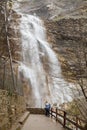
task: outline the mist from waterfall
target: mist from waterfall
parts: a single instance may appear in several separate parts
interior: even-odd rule
[[[22,14],[22,16],[20,26],[21,37],[22,47],[22,55],[23,59],[21,64],[19,68],[19,71],[23,73],[24,78],[27,83],[27,85],[29,88],[29,96],[28,103],[30,107],[43,107],[43,103],[47,100],[48,100],[52,103],[62,104],[62,103],[73,100],[72,99],[72,94],[70,90],[70,84],[65,81],[64,80],[61,74],[61,69],[60,64],[54,52],[51,48],[49,43],[47,41],[46,36],[46,32],[42,22],[38,17],[30,15]]]

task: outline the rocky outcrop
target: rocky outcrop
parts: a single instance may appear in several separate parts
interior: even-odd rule
[[[5,4],[4,2],[0,2],[1,6],[0,7],[0,13],[1,11],[0,15],[1,19],[0,20],[0,74],[1,72],[0,81],[0,88],[8,88],[8,90],[11,85],[11,89],[13,85],[12,84],[12,73],[11,66],[10,57],[11,59],[12,57],[12,63],[13,67],[12,68],[14,72],[15,77],[18,78],[16,74],[16,72],[18,68],[19,62],[18,62],[21,58],[21,40],[19,39],[20,35],[19,27],[20,19],[20,15],[18,15],[15,11],[11,10],[8,9],[7,12],[7,20],[5,23],[5,17],[6,11],[4,11]],[[10,55],[10,53],[8,52],[11,52],[11,58]],[[6,29],[7,27],[7,31],[6,33]]]
[[[6,23],[5,20],[5,13],[6,13],[4,9],[5,7],[5,2],[4,1],[0,1],[0,37],[0,130],[6,130],[10,129],[13,124],[15,123],[25,110],[26,109],[25,104],[25,99],[23,94],[23,90],[21,82],[19,81],[18,74],[18,67],[19,63],[18,60],[20,60],[20,55],[22,55],[18,52],[21,50],[21,43],[20,45],[21,40],[19,38],[20,33],[19,30],[19,22],[20,15],[17,15],[16,12],[8,9],[7,12],[7,17],[8,21]],[[10,49],[12,60],[12,67],[11,69],[11,64],[9,55],[9,51]],[[7,43],[9,43],[10,47],[9,48]],[[6,30],[6,25],[7,27],[7,33]],[[12,73],[13,70],[13,75]],[[7,90],[9,91],[6,91]]]
[[[11,128],[19,118],[25,111],[25,101],[23,97],[23,96],[18,95],[14,94],[12,94],[4,90],[0,90],[0,129],[3,130],[7,130]]]
[[[21,12],[29,14],[34,14],[42,18],[43,19],[55,19],[53,18],[58,19],[60,16],[60,18],[69,16],[80,17],[87,17],[87,0],[75,0],[77,1],[73,0],[43,0],[45,1],[41,0],[36,0],[38,1],[32,0],[33,1],[29,0],[18,0],[19,2],[19,6],[15,5],[15,7],[19,12],[21,9]]]
[[[87,19],[85,18],[73,19],[75,18],[65,18],[67,19],[63,19],[56,21],[45,21],[45,25],[47,29],[47,37],[49,42],[51,43],[52,47],[58,56],[59,60],[60,60],[63,74],[67,79],[71,79],[70,78],[74,79],[77,73],[79,74],[80,71],[79,70],[80,67],[78,65],[78,61],[77,59],[80,53],[79,51],[81,51],[83,47],[87,47],[87,26],[86,22],[87,24]]]

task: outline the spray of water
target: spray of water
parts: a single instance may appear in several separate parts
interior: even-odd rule
[[[58,60],[55,54],[51,48],[49,44],[46,39],[46,32],[42,22],[39,18],[35,16],[22,14],[21,22],[20,24],[20,28],[22,43],[22,55],[23,59],[22,63],[19,68],[19,71],[23,73],[25,79],[29,80],[29,86],[31,89],[31,99],[33,103],[34,104],[28,104],[32,107],[41,107],[45,99],[46,100],[50,100],[50,102],[60,104],[64,102],[70,101],[72,100],[71,95],[72,95],[69,87],[70,85],[66,82],[64,80],[61,74],[61,68]],[[30,103],[30,100],[29,101]]]

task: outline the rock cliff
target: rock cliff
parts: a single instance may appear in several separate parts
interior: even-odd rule
[[[85,74],[84,65],[84,59],[83,62],[83,67],[79,67],[79,65],[78,56],[83,57],[82,50],[86,50],[84,51],[87,52],[87,0],[76,0],[78,1],[72,0],[35,0],[18,0],[17,4],[14,1],[14,6],[13,10],[15,9],[19,11],[20,13],[20,9],[23,13],[26,13],[36,15],[40,17],[44,20],[44,25],[46,26],[47,32],[47,38],[50,44],[56,53],[60,61],[62,69],[62,72],[66,80],[67,80],[71,81],[76,79],[76,75],[79,75],[80,73]],[[6,42],[6,37],[4,15],[2,9],[2,4],[4,3],[0,2],[0,29],[0,36],[1,34],[0,41],[0,75],[1,73],[0,80],[0,88],[5,87],[12,87],[12,80],[10,83],[9,76],[11,79],[11,71],[9,68],[9,57],[8,50]],[[20,45],[21,41],[21,39],[19,39],[20,35],[19,27],[20,19],[21,16],[19,15],[14,11],[12,11],[11,14],[10,21],[8,25],[8,33],[11,49],[13,61],[14,71],[16,73],[15,68],[17,68],[17,61],[20,61],[21,55],[20,51],[21,49]],[[3,63],[6,61],[8,63],[7,68],[4,69]],[[3,81],[5,69],[6,70],[5,85]],[[23,101],[21,101],[21,105],[20,105],[22,108]],[[3,92],[1,92],[1,98],[2,96]],[[11,105],[14,105],[13,101]],[[26,90],[23,91],[28,91],[25,87]],[[6,99],[7,95],[6,97],[5,95],[5,101]],[[23,84],[26,86],[26,83]],[[2,100],[1,99],[2,104],[1,105],[3,104]],[[5,106],[6,104],[2,105]],[[0,112],[2,113],[1,109]],[[18,105],[18,104],[19,103],[15,104]]]
[[[32,14],[34,14],[38,16],[43,18],[44,19],[51,19],[51,20],[55,18],[59,18],[72,16],[77,17],[87,17],[87,0],[75,0],[77,1],[73,0],[43,0],[45,1],[41,0],[36,0],[38,1],[32,0],[33,1],[29,0],[18,0],[19,2],[19,6],[15,6],[16,10],[17,8],[19,12],[20,10],[25,13]]]
[[[14,11],[7,9],[7,15],[6,13],[5,6],[5,2],[7,1],[0,1],[0,130],[6,130],[10,129],[15,122],[18,122],[19,117],[24,113],[25,109],[25,99],[23,95],[23,88],[18,86],[21,86],[18,78],[18,65],[17,61],[20,59],[20,55],[19,51],[21,50],[20,44],[19,46],[20,40],[18,39],[19,33],[19,32],[16,27],[18,27],[18,19],[20,16],[21,15],[17,15]],[[11,52],[12,62],[12,67],[11,69],[11,65],[9,51]],[[13,83],[12,69],[14,69],[13,70],[14,80],[16,84]],[[8,20],[5,19],[5,15],[6,15]],[[8,46],[8,41],[10,46],[9,48]],[[14,85],[16,90],[15,92],[14,87]],[[7,90],[9,91],[6,91]]]
[[[77,19],[73,18],[65,18],[67,19],[63,19],[56,21],[47,21],[46,20],[45,25],[47,29],[47,32],[48,40],[52,45],[52,47],[56,53],[57,55],[58,53],[58,57],[61,63],[62,69],[62,71],[65,77],[67,77],[69,79],[70,77],[75,78],[75,74],[76,75],[80,73],[80,68],[78,64],[78,58],[81,58],[81,56],[78,56],[77,53],[80,54],[79,50],[80,52],[82,47],[82,46],[87,47],[87,26],[86,22],[87,24],[87,19],[85,18],[81,18]]]
[[[51,43],[52,47],[58,55],[59,61],[60,59],[63,74],[68,80],[71,79],[75,79],[77,74],[79,75],[79,67],[77,61],[77,55],[76,53],[78,46],[87,46],[82,44],[86,44],[87,40],[86,38],[87,36],[87,14],[87,0],[76,0],[78,1],[72,0],[43,0],[45,1],[39,0],[36,1],[32,0],[18,0],[19,2],[19,6],[15,6],[15,9],[19,11],[20,12],[21,10],[23,14],[24,13],[36,15],[42,18],[47,29],[47,37],[49,42]],[[81,70],[84,75],[84,72],[83,67]]]

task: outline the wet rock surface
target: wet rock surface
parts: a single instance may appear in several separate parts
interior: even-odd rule
[[[21,9],[22,13],[33,14],[34,14],[44,19],[52,19],[60,17],[60,18],[63,17],[71,16],[78,17],[78,16],[81,17],[87,17],[87,1],[85,0],[76,0],[78,1],[72,0],[43,0],[45,1],[41,0],[36,0],[38,1],[32,0],[33,1],[29,0],[18,0],[19,2],[19,6],[15,6],[15,7],[19,12]]]
[[[77,19],[69,18],[70,19],[65,18],[67,19],[62,19],[58,21],[47,21],[46,20],[45,25],[47,29],[47,34],[48,38],[47,36],[49,42],[51,43],[52,47],[56,53],[57,55],[58,53],[58,57],[61,63],[62,69],[62,71],[65,76],[65,77],[69,78],[71,77],[75,78],[76,73],[79,73],[79,68],[77,62],[78,62],[77,58],[77,53],[80,53],[78,52],[81,51],[82,46],[84,46],[84,48],[87,43],[87,37],[86,39],[87,35],[87,19],[85,18],[81,18]],[[79,46],[80,47],[80,51],[78,48]],[[80,56],[79,58],[81,58]]]

